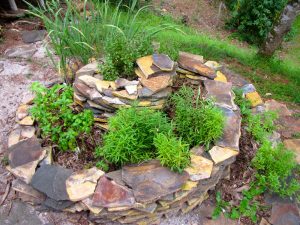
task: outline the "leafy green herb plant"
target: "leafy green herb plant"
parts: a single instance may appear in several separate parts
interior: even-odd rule
[[[96,156],[104,158],[109,162],[120,166],[129,163],[136,163],[155,158],[156,156],[154,141],[155,136],[160,133],[167,134],[172,131],[172,127],[167,118],[162,112],[144,108],[133,107],[131,108],[118,110],[116,115],[109,120],[109,132],[104,135],[103,140],[103,146],[96,149]]]
[[[188,166],[190,162],[190,152],[189,147],[188,145],[183,143],[181,139],[177,139],[176,137],[171,134],[167,135],[162,133],[158,133],[154,139],[154,144],[157,150],[157,157],[162,165],[170,168],[172,171],[181,173]]]
[[[175,126],[176,131],[181,138],[187,143],[191,146],[194,146],[202,144],[208,147],[210,143],[211,143],[217,139],[222,135],[225,121],[224,116],[221,110],[216,107],[211,100],[201,100],[199,96],[199,92],[197,98],[194,102],[194,93],[192,89],[188,87],[184,86],[170,98],[175,107],[175,116],[174,120]]]
[[[42,136],[46,138],[50,138],[52,142],[57,144],[60,150],[64,151],[69,150],[75,150],[77,145],[76,140],[80,135],[89,133],[93,124],[93,115],[91,111],[85,110],[80,113],[74,113],[71,107],[73,100],[73,91],[71,86],[61,85],[56,84],[52,88],[48,89],[39,83],[36,82],[32,84],[31,89],[35,93],[34,105],[30,111],[33,118],[37,121],[42,132]]]

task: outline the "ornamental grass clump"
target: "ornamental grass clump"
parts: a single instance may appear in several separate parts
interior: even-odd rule
[[[211,143],[220,138],[223,132],[224,124],[224,117],[222,111],[214,105],[212,101],[208,99],[203,101],[200,97],[200,92],[198,92],[198,96],[194,102],[194,93],[192,89],[188,87],[184,86],[176,93],[171,97],[171,101],[175,108],[175,115],[174,119],[175,127],[177,134],[187,143],[191,146],[204,145],[208,148]]]
[[[93,113],[89,110],[85,110],[80,113],[74,113],[71,107],[73,103],[73,90],[71,86],[57,84],[48,89],[39,83],[32,83],[31,90],[35,93],[34,105],[30,111],[32,116],[38,123],[42,133],[43,138],[49,139],[54,143],[58,145],[59,149],[63,151],[70,150],[74,150],[77,146],[77,140],[81,135],[90,133],[93,122]]]

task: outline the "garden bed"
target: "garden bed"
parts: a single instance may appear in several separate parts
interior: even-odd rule
[[[59,146],[53,145],[53,141],[44,138],[42,143],[39,139],[41,131],[38,127],[40,123],[35,123],[28,110],[33,102],[20,106],[17,113],[17,118],[20,128],[12,132],[9,139],[9,164],[8,169],[17,177],[12,187],[20,193],[20,198],[35,204],[41,204],[53,210],[59,210],[75,212],[82,211],[88,211],[90,220],[99,223],[105,223],[111,221],[132,224],[157,224],[161,218],[167,217],[181,213],[186,213],[202,203],[208,196],[208,191],[214,188],[220,179],[228,176],[229,167],[234,161],[239,152],[239,147],[241,116],[238,108],[234,103],[234,95],[232,91],[232,84],[222,72],[222,66],[212,61],[204,61],[202,57],[186,53],[180,53],[178,64],[173,62],[165,55],[158,54],[137,59],[137,78],[130,81],[122,78],[115,81],[103,81],[98,71],[98,67],[95,62],[80,69],[77,73],[74,85],[74,99],[73,110],[83,113],[83,108],[92,110],[95,123],[89,136],[82,136],[79,140],[86,140],[88,148],[81,150],[80,141],[74,152],[57,152]],[[108,114],[112,117],[120,110],[128,108],[151,108],[148,110],[159,110],[165,108],[171,117],[176,117],[176,110],[167,100],[173,92],[178,92],[178,86],[183,84],[190,85],[198,97],[206,99],[213,98],[215,106],[223,112],[225,123],[221,137],[205,146],[192,146],[189,155],[190,162],[179,172],[174,167],[162,166],[160,161],[156,159],[141,161],[135,164],[122,164],[110,163],[107,173],[95,167],[96,158],[91,150],[102,143],[102,136],[105,130],[110,129]],[[254,107],[262,103],[253,86],[246,84],[243,88],[244,92],[252,102]],[[197,96],[193,94],[192,98],[196,100]],[[163,92],[167,94],[158,95]]]

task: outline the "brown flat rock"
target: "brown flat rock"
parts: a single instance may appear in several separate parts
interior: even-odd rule
[[[34,161],[38,160],[43,154],[43,150],[40,143],[36,137],[32,137],[23,141],[21,141],[16,144],[12,146],[8,149],[9,154],[8,156],[9,160],[9,164],[11,168],[15,168]]]
[[[277,131],[285,138],[291,138],[296,134],[300,133],[300,118],[297,118],[293,116],[281,116],[276,122],[277,126],[278,124],[278,129]]]
[[[139,67],[140,70],[146,78],[150,77],[151,76],[160,72],[161,72],[161,69],[160,69],[156,66],[153,64],[153,59],[152,55],[147,56],[143,57],[142,57],[138,59],[137,60],[136,62]]]
[[[178,63],[180,67],[187,70],[201,75],[207,77],[211,79],[214,79],[216,76],[215,71],[212,69],[208,67],[203,64],[203,58],[201,61],[201,56],[194,55],[189,53],[181,52],[180,51],[179,56]]]
[[[266,111],[275,111],[277,112],[279,116],[291,116],[292,114],[288,109],[286,105],[278,102],[275,100],[272,99],[265,102],[265,107]]]
[[[35,134],[35,127],[33,126],[26,126],[22,127],[21,133],[21,137],[24,138],[30,138],[34,136]]]
[[[214,99],[216,104],[222,107],[223,107],[229,108],[234,110],[238,107],[234,104],[234,99],[231,89],[232,91],[232,85],[230,82],[226,83],[220,81],[210,80],[206,80],[205,82],[204,80],[204,85],[207,92],[206,97],[207,98],[212,98]]]
[[[299,165],[300,163],[300,139],[286,139],[288,140],[284,140],[284,142],[283,142],[286,148],[291,150],[295,153],[296,157],[296,160]]]
[[[241,134],[241,119],[242,119],[239,112],[238,111],[234,111],[230,109],[226,108],[221,108],[224,114],[225,118],[225,126],[224,128],[222,137],[216,142],[216,145],[223,147],[231,148],[232,149],[239,150],[239,141]]]
[[[161,197],[180,190],[181,186],[188,180],[189,176],[185,171],[181,174],[172,172],[167,168],[161,166],[158,160],[152,160],[138,165],[124,166],[122,169],[122,177],[124,182],[132,188],[135,197],[138,202],[145,203],[153,202]]]
[[[210,155],[215,164],[218,164],[223,162],[229,159],[238,155],[238,151],[235,151],[231,149],[227,148],[223,148],[218,146],[214,146],[209,152]]]
[[[152,77],[147,79],[143,78],[141,80],[142,85],[150,90],[154,93],[156,93],[162,90],[171,85],[172,79],[170,75],[166,74],[161,74],[158,76]]]
[[[31,116],[27,116],[25,117],[17,123],[21,124],[20,125],[28,126],[32,126],[34,123],[34,121]]]
[[[299,225],[300,218],[299,211],[299,210],[296,204],[290,203],[281,204],[283,203],[277,203],[272,206],[271,215],[269,222],[273,225]]]
[[[223,68],[222,67],[222,65],[215,61],[206,61],[204,65],[205,65],[210,68],[216,70]]]
[[[104,172],[94,167],[93,168],[73,173],[66,181],[66,184],[67,192],[71,201],[77,201],[82,200],[90,196],[94,193],[97,183],[98,179],[104,174]]]
[[[196,156],[198,155],[191,154],[191,165],[184,170],[190,175],[190,180],[194,181],[198,181],[200,180],[209,178],[211,175],[211,174],[213,167],[213,163],[212,161],[201,156]]]
[[[16,113],[16,117],[18,121],[22,120],[23,119],[30,114],[28,112],[29,106],[27,105],[22,105],[20,106],[19,106]]]
[[[12,133],[9,134],[8,141],[8,147],[12,147],[10,146],[17,144],[19,141],[21,137],[21,129],[18,128],[16,129],[10,132]]]
[[[112,94],[117,97],[126,99],[131,100],[135,100],[139,97],[137,95],[133,95],[127,94],[129,93],[125,90],[120,90],[122,91],[113,91]]]
[[[153,64],[163,71],[172,71],[174,67],[174,61],[171,60],[170,57],[164,54],[153,54],[152,59],[153,57]]]
[[[94,100],[101,99],[102,97],[102,95],[94,88],[92,88],[82,83],[76,82],[75,82],[73,86],[74,86],[75,91],[76,91],[81,95],[90,100]]]
[[[109,207],[130,207],[134,205],[135,201],[132,192],[127,188],[116,183],[115,181],[111,180],[104,176],[102,176],[99,180],[94,194],[92,199],[93,201],[92,205],[94,206]]]
[[[98,63],[96,62],[97,61],[93,62],[84,66],[77,71],[76,74],[77,77],[84,75],[92,75],[98,71],[98,67],[99,67]]]

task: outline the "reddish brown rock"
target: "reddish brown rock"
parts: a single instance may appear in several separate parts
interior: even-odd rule
[[[151,161],[137,165],[126,166],[122,168],[122,177],[124,182],[132,188],[135,197],[138,202],[145,203],[153,202],[161,197],[180,190],[181,186],[188,180],[189,176],[185,171],[181,174],[172,172],[167,168],[161,166],[158,160],[152,160]]]
[[[300,119],[292,116],[281,116],[276,122],[277,126],[278,124],[278,129],[277,131],[285,138],[291,138],[296,134],[300,133]]]
[[[201,57],[196,55],[190,54],[191,53],[180,52],[179,55],[178,63],[180,67],[187,70],[201,75],[207,77],[211,79],[214,79],[216,76],[216,74],[214,70],[208,67],[203,64],[203,58],[201,61]]]
[[[266,110],[267,111],[275,111],[277,112],[279,116],[290,116],[292,115],[290,111],[288,109],[286,105],[278,102],[277,101],[272,99],[273,100],[269,100],[265,102]]]
[[[142,85],[150,90],[154,93],[156,93],[164,89],[170,85],[172,80],[170,75],[166,74],[161,74],[161,75],[153,77],[147,79],[143,78],[141,80]]]
[[[270,216],[269,222],[274,225],[299,225],[300,218],[299,211],[299,210],[296,204],[288,203],[283,204],[279,203],[273,205],[271,213],[271,218]]]
[[[129,207],[134,205],[135,201],[132,193],[129,189],[124,186],[122,186],[104,176],[99,179],[99,180],[94,194],[92,199],[93,201],[92,205],[93,204],[94,206],[109,207],[125,207],[125,206]]]

